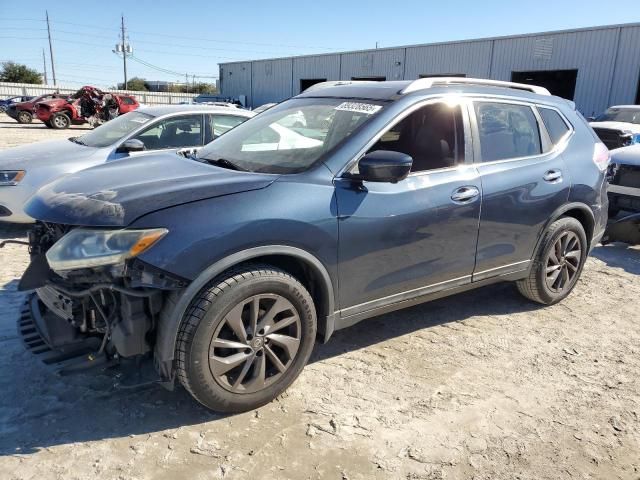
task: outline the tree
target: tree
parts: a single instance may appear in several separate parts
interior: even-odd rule
[[[146,84],[146,79],[138,77],[134,77],[127,80],[127,90],[138,91],[148,91],[147,82]],[[117,89],[124,90],[124,83],[120,83],[117,85]]]
[[[182,84],[178,84],[170,85],[169,90],[170,92],[181,93],[192,93],[196,94],[209,93],[214,94],[218,93],[216,85],[202,82],[194,84],[190,83],[188,85]]]
[[[26,66],[27,65],[20,64],[10,61],[2,63],[2,67],[0,70],[0,81],[5,82],[37,84],[42,84],[42,77],[39,72]]]

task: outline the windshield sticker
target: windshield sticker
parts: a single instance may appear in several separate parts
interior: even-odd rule
[[[365,103],[351,102],[343,102],[335,108],[335,110],[342,111],[346,111],[362,113],[369,115],[373,114],[380,110],[382,107],[378,105],[369,104]]]

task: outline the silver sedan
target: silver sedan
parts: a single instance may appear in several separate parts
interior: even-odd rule
[[[61,176],[111,161],[116,161],[160,151],[175,151],[179,153],[191,153],[230,129],[256,114],[252,112],[236,108],[215,106],[174,105],[166,106],[144,107],[116,118],[84,135],[64,140],[41,142],[0,151],[0,222],[29,223],[34,222],[23,210],[24,203],[42,186]]]

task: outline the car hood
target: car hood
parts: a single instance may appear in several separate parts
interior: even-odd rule
[[[169,207],[204,199],[264,188],[271,184],[278,177],[274,175],[240,172],[216,167],[167,153],[105,164],[65,176],[41,188],[26,204],[25,211],[34,219],[55,223],[88,226],[126,226],[143,215]]]
[[[15,147],[0,151],[0,170],[17,169],[21,169],[28,170],[33,168],[55,164],[71,162],[86,159],[96,153],[100,149],[80,145],[69,140],[54,140]]]
[[[640,167],[640,144],[616,149],[610,152],[611,156],[611,163],[626,165],[636,166]]]
[[[603,122],[591,122],[590,125],[593,128],[599,128],[615,130],[631,132],[632,133],[640,133],[640,125],[631,123],[610,121]]]

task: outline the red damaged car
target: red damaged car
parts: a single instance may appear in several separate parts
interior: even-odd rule
[[[72,124],[78,124],[89,123],[93,128],[117,116],[137,109],[140,105],[134,96],[104,92],[94,87],[85,86],[68,99],[54,99],[36,103],[36,116],[50,128],[59,129],[66,129]]]
[[[6,114],[20,123],[26,124],[32,122],[35,111],[35,105],[40,102],[53,99],[66,99],[69,95],[55,94],[48,93],[31,99],[31,100],[13,104],[8,107],[5,112]]]

